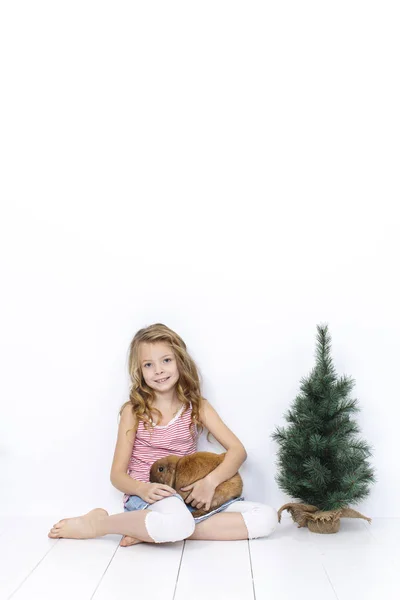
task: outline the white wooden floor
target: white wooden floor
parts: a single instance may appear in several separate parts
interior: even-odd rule
[[[299,529],[288,514],[269,538],[246,541],[188,541],[160,545],[142,544],[125,548],[119,547],[120,535],[110,535],[91,540],[52,540],[46,536],[53,524],[60,519],[60,515],[43,518],[0,517],[0,599],[27,600],[115,600],[133,598],[140,600],[235,600],[303,600],[399,600],[400,594],[397,578],[400,567],[400,519],[374,518],[371,523],[354,519],[342,519],[339,533],[330,535],[313,534],[305,528]]]

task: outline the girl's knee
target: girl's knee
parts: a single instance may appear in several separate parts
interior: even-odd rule
[[[269,536],[276,529],[278,522],[278,515],[276,510],[272,507],[268,505],[256,502],[252,503],[251,509],[241,513],[245,523],[248,533],[248,538],[252,539]]]
[[[186,512],[182,514],[169,514],[151,511],[146,515],[145,524],[148,533],[155,543],[160,543],[180,541],[192,535],[195,529],[195,522],[190,512],[185,508]]]

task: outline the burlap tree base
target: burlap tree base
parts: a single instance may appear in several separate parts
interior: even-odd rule
[[[316,533],[330,534],[338,532],[340,527],[340,517],[353,518],[361,518],[366,520],[371,524],[371,519],[350,508],[342,508],[337,510],[325,511],[320,511],[317,507],[310,505],[298,503],[289,503],[282,506],[278,512],[278,520],[281,521],[281,512],[286,509],[291,514],[293,521],[298,523],[298,528],[308,526],[309,530]]]

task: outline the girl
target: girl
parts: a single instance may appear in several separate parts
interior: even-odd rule
[[[230,501],[208,514],[194,519],[191,512],[202,507],[209,509],[216,487],[237,473],[247,456],[242,443],[224,423],[209,402],[201,396],[199,377],[195,363],[188,353],[184,342],[179,335],[163,324],[157,323],[138,331],[131,342],[129,358],[129,372],[132,381],[129,400],[122,407],[119,413],[121,417],[110,477],[112,485],[124,493],[124,512],[110,516],[105,509],[97,508],[80,517],[60,520],[48,533],[49,538],[64,538],[87,539],[114,533],[124,535],[119,545],[127,546],[141,542],[155,543],[172,542],[185,539],[227,540],[249,539],[271,535],[278,523],[277,511],[266,504],[245,501],[241,498]],[[227,451],[223,462],[204,478],[182,489],[191,491],[185,501],[168,485],[149,482],[149,472],[153,461],[171,454],[182,456],[196,452],[198,436],[204,426]]]

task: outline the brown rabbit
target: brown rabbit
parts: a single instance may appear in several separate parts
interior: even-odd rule
[[[217,467],[223,460],[226,453],[219,454],[208,452],[197,452],[182,457],[175,455],[170,455],[154,462],[150,470],[150,482],[166,484],[175,489],[180,496],[185,500],[192,491],[181,491],[180,488],[191,484],[203,478]],[[242,477],[237,473],[228,480],[223,482],[217,486],[209,510],[205,510],[205,508],[198,509],[192,513],[193,517],[200,517],[217,508],[226,502],[241,495],[243,487]]]

